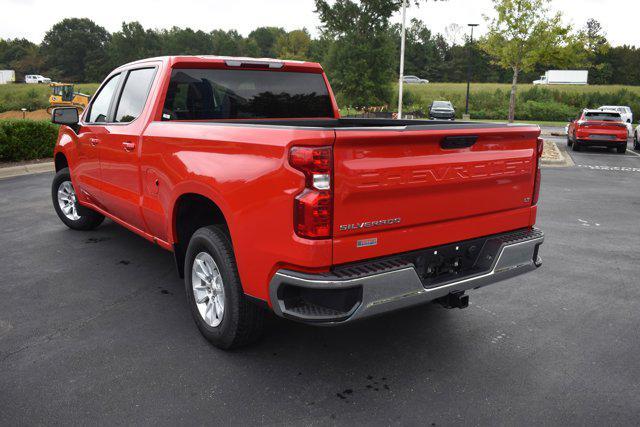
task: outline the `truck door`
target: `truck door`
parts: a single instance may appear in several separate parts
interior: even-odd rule
[[[116,98],[109,112],[110,122],[106,127],[106,132],[99,145],[99,153],[102,182],[101,189],[101,194],[102,203],[108,212],[130,225],[142,231],[148,231],[140,210],[140,200],[142,195],[140,171],[140,154],[141,150],[140,141],[145,122],[141,117],[156,71],[156,67],[148,67],[129,70],[125,72],[120,84],[121,89],[117,91]]]
[[[109,109],[119,84],[121,74],[116,74],[108,79],[101,87],[95,97],[85,118],[79,129],[78,136],[77,160],[73,174],[79,199],[87,200],[101,207],[101,178],[98,147],[106,133],[105,125],[107,120]]]

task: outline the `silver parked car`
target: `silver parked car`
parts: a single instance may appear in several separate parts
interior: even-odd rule
[[[405,75],[403,78],[403,83],[408,84],[426,84],[430,82],[426,79],[422,79],[416,76],[410,75]]]

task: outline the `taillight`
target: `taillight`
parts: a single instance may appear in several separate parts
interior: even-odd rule
[[[292,167],[303,172],[305,176],[305,189],[294,199],[294,230],[298,236],[311,239],[331,238],[333,200],[331,187],[333,160],[332,147],[305,147],[297,146],[291,148],[289,155],[289,162]]]
[[[537,152],[536,165],[536,173],[534,182],[534,186],[532,200],[532,205],[536,205],[538,201],[539,197],[540,188],[541,180],[541,158],[543,153],[544,145],[544,141],[541,137],[537,139],[537,144],[536,148]]]

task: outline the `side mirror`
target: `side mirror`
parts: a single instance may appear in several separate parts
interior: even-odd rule
[[[51,119],[52,123],[57,124],[71,126],[77,125],[79,121],[79,117],[78,110],[74,107],[59,107],[53,109]]]

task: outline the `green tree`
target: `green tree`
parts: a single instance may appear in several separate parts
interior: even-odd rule
[[[299,60],[308,60],[311,43],[311,38],[307,30],[303,28],[302,30],[295,30],[280,36],[276,42],[275,47],[277,58]]]
[[[89,64],[97,59],[104,56],[106,47],[110,37],[106,29],[85,18],[66,18],[52,27],[45,35],[41,46],[41,50],[46,64],[49,69],[58,70],[52,77],[60,79],[65,79],[82,82],[87,80],[86,70]]]
[[[422,78],[426,78],[430,80],[437,79],[442,76],[442,67],[443,63],[440,61],[438,47],[436,41],[431,32],[424,24],[421,20],[412,19],[409,26],[407,26],[406,31],[405,60],[405,73],[417,75]],[[398,24],[395,29],[397,30],[396,42],[397,47],[400,43],[400,34],[401,28]]]
[[[331,50],[331,47],[333,43],[333,39],[322,34],[319,38],[315,39],[311,39],[311,43],[309,49],[309,60],[323,64],[326,62],[327,53]]]
[[[601,24],[594,18],[588,20],[585,26],[581,32],[581,38],[583,39],[585,52],[587,58],[588,64],[590,82],[594,84],[608,84],[613,76],[613,70],[611,64],[607,62],[607,55],[611,47],[602,28]]]
[[[212,52],[214,55],[231,56],[239,56],[244,54],[245,41],[243,37],[235,30],[226,31],[222,30],[215,30],[210,33],[212,38],[212,43],[213,47]]]
[[[125,63],[154,56],[161,54],[161,40],[160,36],[156,31],[149,29],[146,30],[138,21],[123,23],[120,31],[113,33],[108,48],[108,55],[110,64],[110,68],[114,68]]]
[[[497,16],[492,19],[486,18],[489,24],[488,34],[481,40],[480,45],[502,67],[512,71],[512,84],[510,98],[508,118],[511,123],[515,117],[516,95],[518,79],[521,72],[530,71],[538,64],[549,60],[550,56],[559,54],[559,49],[571,41],[570,28],[561,24],[561,13],[551,16],[549,10],[550,0],[493,0]]]
[[[21,80],[25,74],[43,73],[44,61],[37,45],[25,39],[0,40],[0,68],[5,69],[5,68],[15,70],[17,74],[16,79]]]
[[[315,0],[316,10],[321,20],[323,36],[335,39],[326,58],[328,72],[337,91],[349,104],[356,106],[379,105],[387,103],[391,94],[391,82],[395,74],[396,54],[396,44],[389,18],[399,9],[401,2],[393,0],[361,0],[357,2],[350,0],[337,0],[331,4],[324,0]]]
[[[277,55],[275,46],[279,38],[286,35],[286,31],[284,29],[276,27],[258,27],[249,34],[248,39],[253,41],[257,45],[258,49],[257,56],[271,58],[275,58]]]
[[[213,49],[212,39],[211,35],[200,30],[195,31],[190,28],[183,29],[175,26],[170,29],[161,31],[159,35],[161,42],[161,53],[164,55],[198,55],[211,54]]]
[[[592,18],[586,22],[583,32],[585,41],[585,49],[592,54],[596,54],[604,52],[610,47],[600,22]]]

